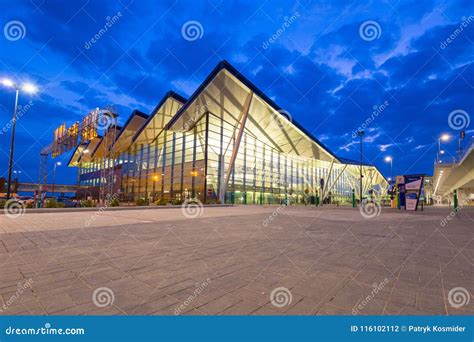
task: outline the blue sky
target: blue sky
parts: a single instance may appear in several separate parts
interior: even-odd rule
[[[440,133],[449,133],[454,137],[443,145],[447,156],[456,155],[458,127],[449,122],[449,114],[454,111],[469,122],[460,123],[469,139],[473,135],[474,35],[474,3],[470,1],[270,1],[147,1],[143,0],[93,1],[28,0],[16,2],[0,0],[2,11],[0,17],[3,34],[0,38],[0,77],[13,77],[19,82],[33,81],[41,90],[36,96],[21,94],[20,105],[31,104],[18,120],[14,170],[21,171],[20,181],[38,181],[39,149],[51,143],[54,128],[61,123],[71,124],[93,108],[114,104],[123,123],[134,108],[149,113],[169,89],[188,97],[220,60],[226,59],[333,151],[342,157],[358,159],[358,145],[351,133],[366,122],[364,142],[365,161],[375,163],[386,176],[390,176],[390,168],[383,158],[388,155],[393,157],[393,174],[414,173],[432,173]],[[6,176],[11,132],[9,128],[15,94],[6,88],[0,88],[0,176]],[[74,183],[76,171],[65,167],[69,154],[58,158],[64,163],[57,171],[57,182]],[[198,36],[187,36],[183,27],[190,21],[197,21]]]

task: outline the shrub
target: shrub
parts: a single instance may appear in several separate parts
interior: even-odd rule
[[[64,203],[59,203],[54,199],[49,199],[45,201],[45,208],[62,208],[64,207]]]
[[[137,199],[135,203],[136,203],[137,206],[144,206],[148,205],[148,201],[147,200],[143,198],[138,198],[140,199]]]
[[[112,207],[116,207],[120,206],[120,202],[119,199],[115,198],[110,202],[110,206]]]
[[[89,200],[82,200],[80,203],[81,207],[94,207],[94,205],[93,201],[88,199]]]
[[[166,205],[166,201],[162,198],[160,198],[154,202],[156,203],[154,204],[159,205]]]

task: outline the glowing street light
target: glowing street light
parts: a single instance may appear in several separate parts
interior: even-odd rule
[[[15,87],[15,83],[11,80],[7,78],[5,78],[1,80],[2,85],[3,85],[7,87],[13,88]]]
[[[443,134],[442,136],[441,134],[440,140],[444,141],[445,142],[449,141],[451,137],[449,134]]]
[[[15,137],[17,114],[18,106],[18,102],[20,89],[25,92],[31,94],[36,93],[38,90],[36,86],[30,83],[23,83],[20,88],[13,80],[4,77],[1,81],[2,85],[9,88],[15,89],[15,102],[13,114],[12,125],[12,136],[10,150],[9,160],[8,175],[8,179],[7,194],[6,196],[7,200],[10,199],[11,191],[11,181],[13,164],[14,148]]]
[[[30,83],[26,83],[22,85],[21,89],[27,93],[31,94],[35,94],[38,90],[38,88],[34,85]]]

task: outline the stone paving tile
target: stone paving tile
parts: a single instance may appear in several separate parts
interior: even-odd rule
[[[472,265],[474,258],[473,208],[464,208],[447,227],[441,227],[440,220],[450,213],[448,209],[427,208],[424,212],[408,213],[384,208],[380,216],[370,219],[363,218],[356,209],[342,208],[287,207],[267,226],[263,227],[262,221],[274,213],[275,206],[237,206],[230,208],[205,208],[203,217],[188,220],[179,209],[102,212],[89,228],[84,223],[90,213],[27,214],[13,220],[0,214],[0,314],[105,314],[138,314],[175,315],[177,307],[182,315],[305,315],[352,314],[355,307],[363,305],[357,314],[408,314],[472,315],[474,310],[474,278]],[[471,302],[458,309],[451,307],[448,298],[449,291],[456,287],[466,288]],[[286,287],[292,294],[292,302],[280,309],[270,303],[270,295],[276,287]],[[105,307],[97,307],[93,301],[93,292],[102,286],[113,292],[114,302]],[[18,286],[32,278],[30,287],[17,296]],[[378,293],[372,293],[375,284],[385,280],[389,281]],[[196,288],[205,282],[206,286],[196,295]]]

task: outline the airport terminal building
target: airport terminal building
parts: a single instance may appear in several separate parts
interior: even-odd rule
[[[227,62],[222,61],[210,74],[189,99],[172,92],[167,93],[149,116],[135,109],[122,128],[112,123],[102,134],[76,147],[69,162],[69,166],[79,168],[78,179],[82,196],[97,199],[112,193],[118,194],[121,201],[165,204],[178,203],[194,197],[205,203],[266,204],[279,204],[286,200],[292,203],[308,203],[317,195],[326,202],[350,202],[353,190],[359,195],[360,163],[338,157],[296,122],[284,111]],[[362,192],[367,195],[385,195],[388,183],[374,165],[364,164],[362,168],[363,176]]]

